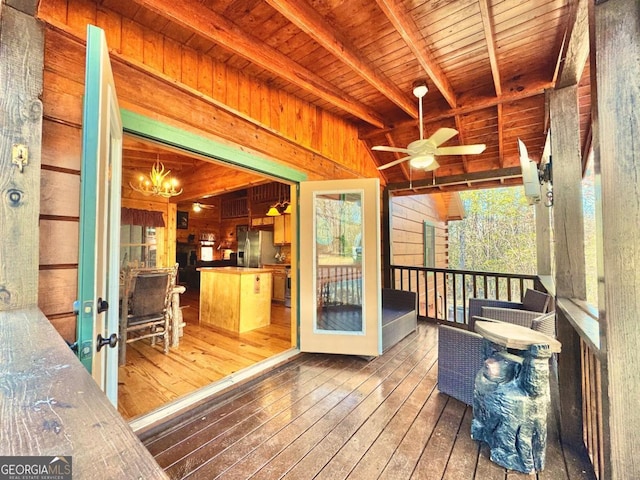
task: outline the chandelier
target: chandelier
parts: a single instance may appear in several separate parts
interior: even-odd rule
[[[183,189],[177,190],[178,184],[176,178],[167,178],[171,171],[165,169],[164,165],[157,160],[153,165],[149,175],[140,175],[137,188],[129,181],[130,187],[135,191],[147,196],[154,195],[167,198],[179,195],[183,192]]]

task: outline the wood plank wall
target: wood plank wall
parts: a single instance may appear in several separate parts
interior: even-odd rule
[[[355,176],[378,176],[370,152],[358,138],[357,128],[344,120],[286,93],[255,80],[190,48],[130,20],[89,0],[42,0],[37,15],[47,23],[83,41],[86,36],[86,24],[91,23],[104,28],[113,61],[122,60],[143,73],[168,81],[178,89],[197,95],[203,102],[210,103],[208,117],[216,120],[216,106],[235,114],[234,123],[246,129],[264,129],[286,138],[294,144],[320,156],[319,163],[309,173],[319,170],[320,176],[347,178]],[[138,93],[144,95],[143,85],[137,85]],[[119,97],[123,96],[116,78]],[[251,125],[243,125],[242,120],[250,121]],[[297,160],[294,165],[304,168]],[[154,111],[154,104],[146,105]]]
[[[400,265],[423,266],[423,222],[427,221],[434,225],[436,237],[436,267],[445,269],[448,265],[447,234],[447,225],[443,216],[439,216],[437,203],[439,195],[430,195],[399,196],[392,198],[391,217],[392,264]]]
[[[435,227],[435,266],[439,268],[448,268],[448,229],[446,221],[446,215],[442,214],[445,202],[440,194],[428,195],[400,196],[392,197],[391,204],[390,240],[392,245],[391,252],[391,263],[397,265],[423,266],[424,257],[423,236],[423,222],[427,221]],[[434,291],[427,291],[424,282],[420,287],[421,294],[419,300],[421,311],[426,308],[429,315],[435,315]]]
[[[55,0],[41,2],[38,16],[48,24],[45,31],[44,109],[38,305],[66,340],[75,340],[75,317],[72,310],[77,288],[77,268],[82,107],[84,75],[86,24],[92,23],[104,28],[111,49],[115,80],[121,106],[183,128],[250,148],[261,154],[304,171],[312,178],[351,178],[361,176],[378,176],[375,166],[365,146],[357,139],[357,130],[353,125],[288,95],[256,82],[188,48],[85,0]],[[164,238],[169,252],[170,238]]]

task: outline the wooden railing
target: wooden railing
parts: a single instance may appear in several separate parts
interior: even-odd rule
[[[595,477],[599,479],[610,478],[611,468],[610,464],[606,416],[604,406],[607,402],[606,381],[606,356],[601,348],[597,312],[590,311],[583,302],[558,297],[557,302],[558,339],[562,342],[562,353],[559,357],[558,370],[558,379],[561,389],[560,403],[563,441],[575,448],[584,448],[585,452],[592,464]]]
[[[601,376],[602,368],[601,363],[596,352],[591,349],[588,343],[581,339],[580,344],[581,348],[582,384],[583,440],[594,469],[596,476],[600,479],[604,478],[604,449],[602,397],[602,381]]]
[[[418,319],[434,321],[448,321],[456,323],[466,323],[468,315],[468,298],[485,298],[514,301],[521,301],[527,288],[543,289],[537,276],[490,272],[485,272],[423,267],[391,265],[391,288],[413,291],[418,295]]]

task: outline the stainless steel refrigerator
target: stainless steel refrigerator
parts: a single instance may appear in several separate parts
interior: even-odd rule
[[[238,232],[238,244],[237,265],[245,267],[260,267],[266,263],[276,263],[275,257],[277,250],[273,243],[273,232],[260,230],[243,230]]]

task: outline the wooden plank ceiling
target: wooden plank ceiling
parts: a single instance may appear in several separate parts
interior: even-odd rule
[[[579,0],[102,0],[102,7],[115,10],[137,22],[258,79],[349,120],[358,126],[361,138],[370,147],[378,144],[402,147],[419,138],[417,99],[412,95],[413,83],[425,79],[429,91],[424,98],[424,133],[426,138],[441,127],[456,128],[460,133],[444,145],[486,143],[487,149],[479,155],[437,157],[441,166],[434,173],[409,168],[408,161],[382,171],[388,184],[401,184],[410,180],[425,185],[441,177],[462,179],[456,188],[471,188],[472,184],[463,180],[474,176],[489,179],[472,186],[520,183],[517,138],[523,139],[533,160],[540,161],[548,128],[544,91],[571,72],[579,81],[583,152],[589,147],[588,127],[590,106],[589,69],[585,67],[587,55],[576,55],[568,46],[578,33],[577,49],[589,44],[584,34],[587,1]],[[394,160],[402,154],[373,152],[378,166]]]

